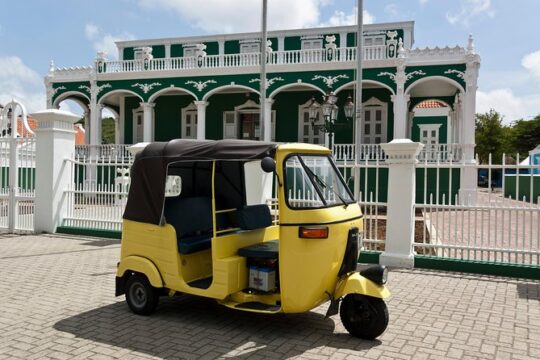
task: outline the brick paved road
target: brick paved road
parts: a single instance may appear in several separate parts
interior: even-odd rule
[[[157,313],[150,317],[138,317],[129,312],[122,298],[113,298],[114,274],[119,248],[116,241],[50,236],[0,236],[0,359],[15,358],[29,359],[46,358],[68,359],[81,358],[242,358],[257,359],[298,357],[315,359],[396,358],[498,358],[540,358],[540,287],[538,282],[424,271],[392,271],[390,281],[393,296],[389,303],[391,318],[389,328],[379,341],[362,341],[348,336],[337,317],[324,319],[324,306],[308,314],[268,316],[238,312],[219,306],[212,301],[187,297],[178,297],[163,300]]]

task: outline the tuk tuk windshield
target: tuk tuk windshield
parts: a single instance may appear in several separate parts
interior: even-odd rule
[[[329,157],[322,155],[295,155],[287,158],[285,165],[285,169],[286,197],[288,206],[292,208],[321,208],[339,205],[347,205],[354,202],[353,197],[346,185],[341,175]]]

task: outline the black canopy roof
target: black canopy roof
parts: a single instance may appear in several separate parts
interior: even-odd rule
[[[164,197],[167,168],[169,164],[181,161],[199,161],[228,160],[245,161],[261,159],[267,156],[273,157],[278,143],[256,141],[240,140],[197,140],[180,139],[167,142],[158,142],[147,145],[141,152],[137,154],[131,170],[131,181],[128,199],[124,215],[124,219],[160,225],[164,203]]]

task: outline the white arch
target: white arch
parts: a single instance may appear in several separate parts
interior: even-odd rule
[[[232,85],[228,84],[230,85],[227,85],[221,86],[211,90],[203,96],[203,101],[207,101],[209,98],[211,96],[223,89],[232,88],[232,89],[237,88],[247,90],[251,92],[253,92],[257,94],[260,94],[260,92],[250,87],[243,85],[238,84]]]
[[[119,114],[113,107],[108,105],[104,105],[104,109],[106,109],[112,113],[115,118],[115,119],[119,119]]]
[[[273,99],[275,95],[276,95],[280,92],[289,88],[300,86],[304,86],[310,88],[311,88],[320,92],[324,95],[325,93],[326,92],[317,86],[310,83],[298,82],[295,83],[287,84],[280,87],[279,87],[272,92],[269,96],[270,99]]]
[[[80,96],[84,98],[90,102],[90,98],[85,94],[81,92],[77,91],[69,91],[63,93],[56,98],[53,103],[53,108],[57,108],[59,106],[60,102],[67,100],[71,100],[76,101],[76,99],[72,98],[73,99],[68,99],[69,97],[74,96]],[[77,101],[80,105],[83,102]]]
[[[136,97],[140,99],[142,103],[145,100],[138,94],[130,90],[124,89],[116,89],[118,90],[113,90],[102,95],[98,101],[98,104],[102,104],[104,100],[110,96],[115,94],[118,93],[127,93]]]
[[[17,116],[16,112],[17,108],[21,108],[21,114],[24,127],[28,133],[34,135],[34,133],[30,127],[28,123],[28,118],[27,111],[25,107],[20,101],[13,100],[5,105],[1,113],[2,117],[0,128],[0,130],[7,129],[8,114],[10,109],[12,114],[11,135],[13,138],[17,137]]]
[[[426,82],[432,80],[440,80],[444,82],[446,82],[456,87],[460,92],[464,94],[465,92],[464,88],[456,81],[450,78],[443,76],[436,75],[432,76],[428,76],[417,80],[407,87],[405,94],[410,94],[411,90],[418,85],[424,82]]]
[[[388,85],[378,81],[366,79],[364,79],[363,81],[362,79],[362,84],[372,84],[380,86],[390,91],[390,92],[393,96],[396,92]],[[335,94],[337,94],[341,91],[345,89],[349,86],[351,85],[355,85],[357,81],[355,80],[350,82],[349,82],[339,87],[335,90]]]
[[[189,90],[179,87],[173,86],[175,87],[170,86],[172,87],[165,88],[158,91],[151,95],[148,101],[148,102],[152,103],[161,95],[168,92],[177,92],[181,91],[186,93],[190,95],[195,98],[197,102],[198,98],[194,93]]]

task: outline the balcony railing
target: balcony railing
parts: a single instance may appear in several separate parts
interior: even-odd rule
[[[460,162],[463,158],[463,150],[464,146],[461,144],[436,144],[434,145],[425,145],[418,157],[419,162]],[[363,144],[361,145],[359,162],[372,161],[383,161],[386,159],[386,155],[379,144]],[[346,162],[354,162],[356,155],[356,144],[333,144],[333,151],[334,157],[337,161]]]
[[[134,60],[112,61],[98,62],[97,67],[97,73],[118,73],[152,71],[185,70],[212,68],[239,67],[260,66],[260,53],[240,53],[238,54],[210,55],[195,57],[161,58],[156,58],[149,60]],[[289,65],[323,63],[348,62],[352,62],[356,60],[356,47],[348,47],[331,50],[324,49],[302,50],[277,51],[269,53],[267,61],[268,65]],[[363,48],[363,60],[368,61],[383,60],[388,58],[386,45],[378,46],[367,46]]]

